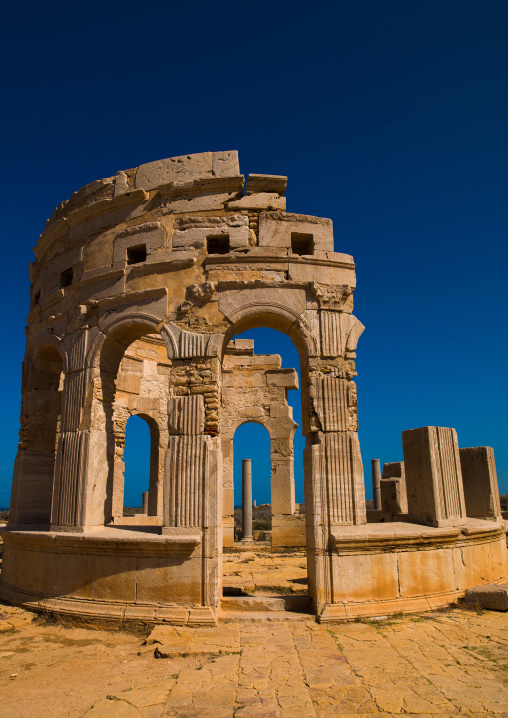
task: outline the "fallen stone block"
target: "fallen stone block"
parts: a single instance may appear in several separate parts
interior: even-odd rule
[[[467,590],[465,596],[466,603],[474,603],[485,609],[503,611],[508,611],[508,584],[487,584],[473,587]]]

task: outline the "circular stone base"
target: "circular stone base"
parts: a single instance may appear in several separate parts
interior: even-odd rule
[[[84,622],[147,623],[172,623],[178,625],[215,625],[218,621],[220,594],[216,606],[202,606],[204,561],[218,561],[203,556],[201,531],[184,529],[161,535],[154,529],[145,531],[107,527],[82,534],[3,529],[4,559],[0,582],[0,598],[33,610],[75,617]],[[438,529],[402,523],[377,524],[355,527],[339,527],[333,532],[334,544],[328,556],[308,548],[308,560],[331,563],[334,600],[325,602],[318,592],[312,597],[319,622],[353,620],[359,617],[384,616],[399,612],[422,612],[445,606],[459,598],[470,586],[501,581],[508,575],[505,524],[469,519],[464,527]]]

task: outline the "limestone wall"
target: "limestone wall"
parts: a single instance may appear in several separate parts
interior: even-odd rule
[[[284,176],[241,175],[236,151],[202,153],[160,160],[88,184],[55,208],[34,250],[37,260],[30,265],[31,299],[23,373],[20,434],[0,591],[5,598],[85,614],[121,615],[214,624],[221,601],[223,516],[231,507],[228,444],[234,432],[233,401],[245,418],[259,400],[257,419],[271,425],[274,525],[282,536],[295,511],[291,489],[291,443],[294,424],[281,395],[292,375],[275,366],[256,371],[226,351],[232,337],[254,327],[269,327],[288,334],[299,353],[302,390],[302,431],[304,435],[305,517],[309,591],[316,614],[325,620],[340,616],[346,602],[364,603],[371,612],[376,592],[397,603],[430,591],[440,606],[480,576],[496,581],[506,575],[505,531],[492,498],[496,484],[492,453],[475,447],[462,455],[468,486],[465,499],[458,445],[453,429],[431,426],[405,433],[404,454],[409,519],[428,527],[396,523],[367,530],[362,463],[359,443],[355,361],[357,343],[364,327],[352,314],[356,281],[353,257],[335,251],[331,220],[286,212]],[[149,511],[163,526],[115,527],[121,509],[123,436],[127,418],[135,412],[145,417],[153,431]],[[432,580],[451,559],[454,565],[450,581]],[[235,382],[248,376],[252,385],[243,391]],[[471,494],[480,476],[481,500]]]
[[[363,474],[357,434],[355,351],[363,326],[352,315],[352,296],[356,283],[353,257],[335,252],[331,220],[285,212],[285,176],[240,175],[237,152],[208,152],[148,163],[87,185],[56,207],[35,248],[36,261],[30,265],[31,297],[24,376],[20,442],[14,479],[11,528],[50,527],[55,531],[93,534],[121,517],[123,435],[126,421],[133,412],[145,417],[154,433],[149,513],[162,522],[162,534],[178,544],[193,535],[193,556],[201,567],[200,603],[215,612],[220,594],[224,507],[223,446],[232,421],[227,406],[230,393],[227,347],[233,335],[260,325],[288,333],[300,355],[302,382],[303,432],[306,437],[306,527],[313,598],[319,606],[331,598],[331,585],[326,568],[331,526],[365,524]],[[290,438],[294,423],[279,398],[289,376],[276,367],[265,371],[268,408],[264,415],[283,435],[271,432],[276,481],[273,502],[282,523],[293,514]],[[41,414],[48,429],[41,446],[37,427]],[[39,375],[38,362],[51,355],[53,364]]]

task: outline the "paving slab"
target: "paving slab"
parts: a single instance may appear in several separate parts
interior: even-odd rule
[[[216,628],[195,628],[160,625],[144,636],[64,626],[44,621],[23,610],[0,605],[0,624],[7,626],[0,638],[0,689],[2,718],[37,718],[48,715],[59,718],[331,718],[413,716],[447,718],[508,718],[508,633],[505,614],[459,609],[383,620],[321,626],[307,616],[297,615],[295,620],[259,614],[254,621],[232,619]]]

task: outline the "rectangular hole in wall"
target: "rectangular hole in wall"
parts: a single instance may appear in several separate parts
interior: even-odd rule
[[[305,233],[291,232],[291,253],[299,255],[313,255],[314,249],[314,239],[312,234]]]
[[[229,243],[229,234],[223,234],[219,235],[207,236],[207,250],[208,254],[228,254],[230,250]]]
[[[73,271],[72,267],[61,272],[60,277],[60,287],[63,288],[67,287],[71,285],[73,280]]]
[[[146,245],[145,244],[139,245],[133,247],[127,248],[127,264],[129,265],[141,263],[146,261],[147,256]]]

